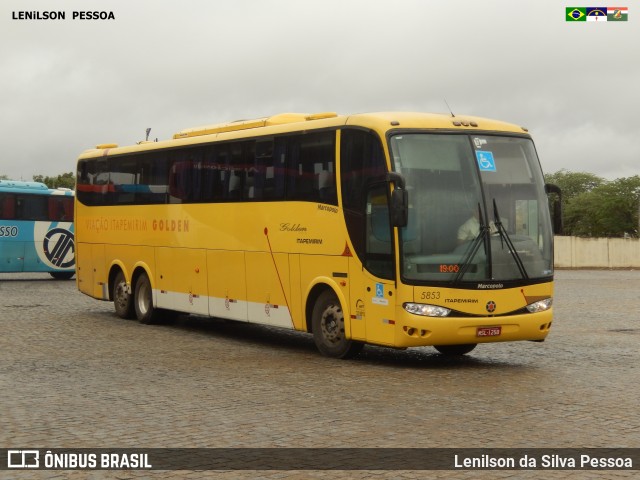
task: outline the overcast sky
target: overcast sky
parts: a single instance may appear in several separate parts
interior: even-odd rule
[[[268,116],[276,113],[334,111],[342,114],[394,110],[446,112],[445,99],[456,114],[470,114],[508,121],[527,127],[533,135],[545,173],[566,170],[589,172],[611,179],[640,174],[640,8],[630,1],[614,0],[609,6],[629,6],[628,22],[565,22],[566,6],[592,6],[596,3],[552,0],[163,0],[1,0],[0,5],[0,133],[1,137],[0,174],[29,181],[34,174],[54,175],[75,170],[75,160],[82,151],[101,143],[131,144],[144,138],[146,127],[152,127],[151,138],[167,139],[179,130],[200,125]],[[65,10],[66,20],[13,20],[13,12]],[[112,11],[116,20],[72,20],[73,10]]]

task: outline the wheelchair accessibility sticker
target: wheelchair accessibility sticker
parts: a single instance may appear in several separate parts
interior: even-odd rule
[[[496,168],[494,157],[492,152],[486,151],[475,151],[476,155],[478,164],[480,171],[495,172]]]
[[[376,283],[376,296],[372,298],[372,303],[379,305],[388,305],[388,300],[384,298],[384,284],[380,283]]]

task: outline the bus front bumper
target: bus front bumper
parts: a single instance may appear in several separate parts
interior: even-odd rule
[[[543,341],[547,336],[551,327],[553,314],[553,307],[543,312],[513,315],[486,317],[425,317],[404,312],[399,315],[395,325],[395,337],[394,346],[401,348],[422,346],[466,344],[517,341],[527,340],[536,341]]]

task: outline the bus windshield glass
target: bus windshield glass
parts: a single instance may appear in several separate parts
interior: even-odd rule
[[[401,272],[405,281],[415,284],[441,282],[455,286],[460,283],[489,281],[514,282],[550,277],[553,272],[552,234],[543,177],[532,141],[527,137],[489,135],[403,133],[391,137],[391,147],[395,170],[405,177],[410,201],[408,225],[400,230],[401,250]]]

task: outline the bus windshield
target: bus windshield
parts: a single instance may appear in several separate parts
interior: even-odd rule
[[[455,286],[464,282],[517,282],[550,277],[553,272],[552,232],[543,178],[533,143],[528,137],[490,135],[403,133],[391,137],[391,147],[395,170],[405,177],[410,201],[408,225],[400,230],[401,250],[401,270],[404,281],[415,284],[441,282]]]

